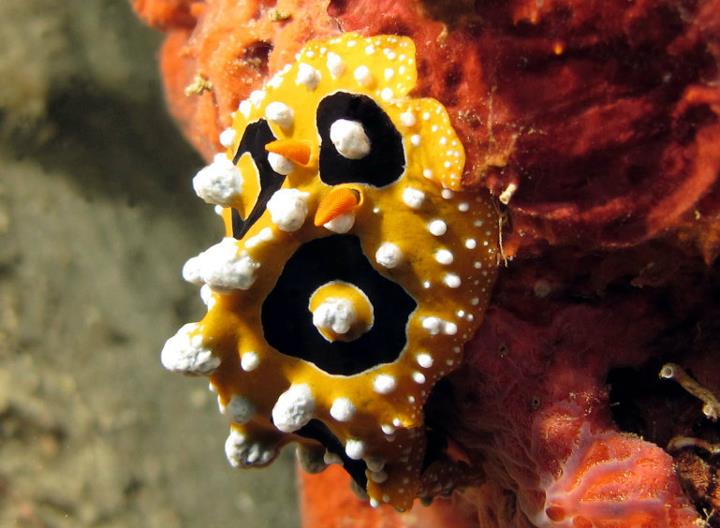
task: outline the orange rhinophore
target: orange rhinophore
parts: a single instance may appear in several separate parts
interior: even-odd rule
[[[300,141],[284,139],[272,141],[265,146],[265,150],[281,155],[300,165],[306,165],[310,162],[311,156],[311,149],[307,143]]]
[[[362,193],[355,189],[344,187],[337,187],[333,189],[322,199],[315,215],[314,222],[315,226],[321,226],[340,216],[351,212],[362,203]]]

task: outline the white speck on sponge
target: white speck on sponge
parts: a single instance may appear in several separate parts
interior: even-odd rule
[[[249,351],[242,354],[241,359],[241,367],[244,371],[249,372],[253,371],[259,366],[260,362],[259,357],[257,353],[253,351]]]
[[[376,252],[375,257],[377,263],[382,266],[389,269],[397,267],[403,261],[403,254],[400,248],[395,244],[388,242],[383,242]]]
[[[234,142],[236,137],[236,133],[235,129],[231,128],[226,128],[219,136],[220,143],[223,147],[228,148],[232,146]]]
[[[268,104],[265,110],[265,117],[271,122],[276,124],[285,130],[291,128],[294,122],[294,114],[292,109],[287,105],[281,102],[275,101]]]
[[[204,346],[203,336],[198,333],[193,334],[199,327],[197,323],[189,323],[180,328],[176,334],[166,341],[161,353],[161,363],[168,370],[185,374],[204,375],[210,375],[220,364],[220,359],[213,355],[211,351]]]
[[[306,86],[311,91],[316,89],[321,79],[321,73],[307,63],[300,63],[298,66],[298,71],[296,79],[297,84]]]
[[[354,460],[358,460],[362,459],[365,453],[365,445],[363,441],[355,439],[348,439],[345,447],[345,451],[348,457]]]
[[[337,78],[344,73],[346,67],[344,62],[340,56],[333,52],[329,52],[327,56],[327,65],[328,69],[333,77]]]
[[[296,168],[293,162],[287,158],[277,153],[269,152],[267,156],[269,164],[273,170],[277,173],[283,175],[288,175]]]
[[[337,334],[344,334],[348,332],[355,321],[357,316],[356,312],[352,303],[345,299],[331,297],[327,299],[317,307],[313,313],[313,323],[316,328],[324,330],[330,330]]]
[[[342,234],[346,233],[353,227],[355,220],[355,215],[352,211],[338,216],[322,225],[327,229],[336,233]]]
[[[305,222],[308,212],[308,208],[307,203],[309,194],[295,189],[281,189],[276,191],[267,203],[267,208],[273,221],[282,231],[291,232],[298,230]]]
[[[239,170],[227,157],[223,152],[215,156],[213,162],[199,171],[193,179],[193,187],[197,195],[207,203],[229,207],[239,196],[242,191],[243,180]]]
[[[330,130],[330,138],[336,149],[343,157],[354,160],[361,159],[368,155],[371,147],[369,139],[361,122],[352,120],[340,119],[332,123]]]
[[[201,262],[201,272],[203,281],[216,291],[246,290],[250,288],[255,280],[255,272],[261,265],[248,255],[240,253],[235,238],[227,237],[199,255]]]
[[[309,386],[305,384],[293,385],[278,398],[272,410],[272,417],[274,425],[278,430],[288,433],[294,432],[306,425],[313,417],[315,406],[315,399]]]
[[[412,209],[417,209],[421,208],[425,200],[425,193],[421,190],[410,187],[404,189],[402,197],[403,201],[406,205]]]
[[[239,395],[234,395],[230,400],[225,408],[224,413],[235,423],[243,424],[248,422],[256,412],[256,406],[248,399]]]
[[[432,235],[436,236],[440,236],[444,235],[447,231],[447,225],[444,221],[440,220],[432,220],[428,225],[428,229]]]
[[[379,374],[375,379],[373,383],[373,387],[376,392],[380,394],[388,394],[394,391],[397,385],[395,378],[393,376],[384,374]]]
[[[443,265],[449,265],[453,263],[454,259],[453,253],[446,249],[441,249],[435,252],[435,260],[439,263]]]
[[[336,398],[334,401],[330,409],[330,415],[336,420],[340,422],[348,422],[353,418],[356,412],[356,408],[350,400],[346,398]]]

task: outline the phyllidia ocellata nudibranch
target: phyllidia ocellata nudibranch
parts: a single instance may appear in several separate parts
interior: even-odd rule
[[[498,257],[498,216],[486,192],[464,192],[460,186],[466,154],[444,107],[435,99],[411,97],[417,78],[414,41],[395,35],[368,37],[347,33],[337,37],[309,42],[290,63],[240,105],[220,142],[228,149],[198,173],[193,182],[197,194],[220,211],[227,229],[223,240],[188,261],[183,270],[184,278],[199,285],[209,312],[200,322],[186,325],[166,343],[161,356],[165,367],[176,372],[209,376],[221,409],[231,422],[225,451],[233,467],[269,465],[286,443],[297,442],[318,469],[329,463],[340,463],[375,504],[386,502],[401,510],[409,508],[414,499],[448,492],[463,481],[463,464],[452,460],[440,449],[429,450],[423,408],[435,384],[460,364],[464,345],[477,330],[489,299]]]

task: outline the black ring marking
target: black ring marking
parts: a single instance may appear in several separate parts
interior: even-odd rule
[[[417,305],[414,299],[399,285],[384,277],[373,268],[363,252],[359,239],[353,235],[335,235],[308,242],[299,248],[288,261],[277,283],[262,306],[262,323],[266,341],[283,354],[311,362],[327,373],[339,375],[354,375],[380,364],[394,362],[399,356],[407,343],[406,328],[410,315]],[[356,340],[348,342],[336,341],[331,343],[324,339],[313,324],[308,305],[311,295],[319,287],[335,279],[353,284],[363,291],[373,305],[374,313],[374,326]]]
[[[273,134],[266,120],[260,120],[247,126],[232,162],[236,165],[243,154],[249,152],[259,172],[260,188],[258,198],[251,212],[244,221],[234,207],[232,211],[232,229],[234,238],[240,240],[265,211],[267,203],[274,193],[281,188],[286,176],[276,173],[270,166],[265,148],[268,143],[276,139]]]
[[[405,159],[401,136],[386,113],[369,96],[338,92],[323,99],[318,106],[317,115],[317,127],[321,138],[320,159],[319,164],[321,180],[327,184],[332,185],[347,183],[363,183],[378,187],[386,186],[396,181],[404,173]],[[356,160],[348,159],[339,154],[330,138],[330,127],[337,119],[347,119],[361,122],[371,143],[371,149],[366,157]]]

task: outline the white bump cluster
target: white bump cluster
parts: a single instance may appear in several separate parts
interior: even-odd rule
[[[354,160],[361,159],[368,155],[371,147],[369,139],[361,122],[352,120],[340,119],[334,122],[330,128],[330,138],[338,152],[345,158]]]
[[[213,162],[199,171],[193,179],[193,187],[197,195],[207,203],[229,207],[239,196],[242,191],[243,180],[239,170],[227,157],[223,152],[215,156]]]
[[[377,263],[382,266],[389,269],[395,268],[403,261],[403,254],[401,249],[395,244],[388,242],[383,242],[376,252],[375,257]]]
[[[425,200],[425,193],[421,190],[410,187],[404,189],[402,197],[404,203],[409,207],[416,210],[421,208]]]
[[[267,153],[268,162],[273,170],[275,172],[282,175],[288,175],[296,168],[293,162],[287,158],[277,153],[271,152]]]
[[[309,194],[295,189],[281,189],[276,191],[267,203],[267,208],[273,221],[282,231],[291,232],[298,230],[305,222],[308,212],[308,205],[307,205]]]
[[[204,346],[202,335],[198,333],[191,335],[198,330],[198,323],[189,323],[180,328],[176,334],[166,341],[161,353],[161,363],[168,370],[186,374],[207,375],[212,373],[220,364],[220,359],[213,355],[211,351]]]
[[[457,325],[452,322],[446,321],[434,316],[424,317],[422,321],[422,327],[430,333],[430,335],[437,335],[441,333],[448,335],[455,335],[457,332]]]
[[[315,408],[315,399],[309,386],[305,384],[292,385],[292,386],[282,394],[279,397],[272,410],[272,416],[273,422],[276,428],[283,432],[290,433],[294,432],[306,425],[312,418]]]
[[[183,270],[184,276],[188,268],[188,277],[205,283],[217,291],[245,290],[250,288],[255,280],[255,272],[261,265],[249,256],[240,252],[237,246],[237,241],[233,238],[227,237],[188,262]]]
[[[358,316],[352,303],[346,299],[336,298],[328,298],[316,308],[313,314],[313,323],[316,328],[324,330],[330,330],[335,333],[341,335],[347,333]]]

